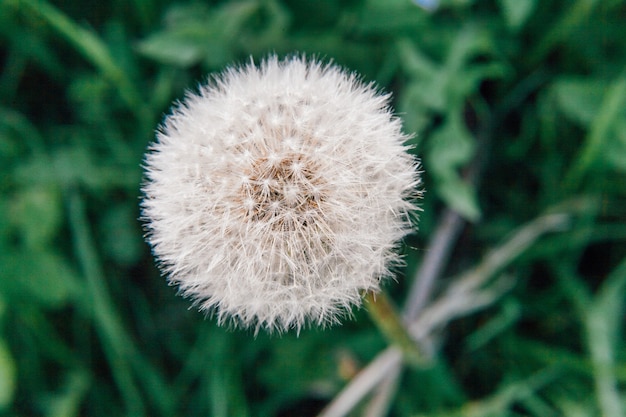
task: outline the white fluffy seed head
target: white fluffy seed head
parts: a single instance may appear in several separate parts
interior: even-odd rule
[[[414,213],[419,184],[418,162],[405,151],[407,136],[402,133],[400,120],[393,116],[388,105],[389,96],[379,94],[372,85],[363,84],[357,77],[334,66],[297,56],[281,60],[272,55],[260,64],[228,69],[180,103],[165,120],[146,157],[142,207],[150,245],[168,279],[203,310],[216,314],[218,322],[271,331],[299,330],[307,323],[334,324],[354,305],[360,305],[362,291],[378,290],[380,280],[390,275],[390,268],[400,262],[395,249],[399,239],[411,229],[410,215]]]

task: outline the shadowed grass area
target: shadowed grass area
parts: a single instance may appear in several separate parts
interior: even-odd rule
[[[185,2],[142,0],[110,2],[7,0],[0,2],[0,416],[304,416],[313,415],[420,416],[623,416],[626,408],[626,348],[624,338],[626,291],[626,56],[625,1],[450,0],[435,2],[400,0],[256,0]],[[412,151],[423,160],[425,191],[417,232],[404,238],[402,249],[406,263],[384,287],[394,304],[403,307],[407,330],[427,359],[428,364],[401,366],[401,356],[361,309],[341,326],[274,336],[218,327],[212,318],[194,310],[159,273],[144,239],[139,209],[143,154],[170,105],[227,65],[272,54],[306,53],[351,69],[393,94],[393,105],[411,138]]]

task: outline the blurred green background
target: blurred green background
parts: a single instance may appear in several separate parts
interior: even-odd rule
[[[408,132],[416,132],[413,149],[423,160],[426,193],[417,234],[405,238],[406,266],[386,288],[402,307],[415,271],[430,251],[429,241],[444,210],[452,209],[467,221],[436,288],[445,288],[453,276],[480,262],[489,248],[497,248],[519,226],[555,207],[575,214],[568,228],[537,240],[506,269],[515,286],[486,309],[453,321],[439,335],[432,367],[404,370],[390,405],[389,416],[623,416],[626,409],[626,347],[623,336],[626,274],[626,4],[620,0],[447,0],[423,2],[404,0],[241,0],[235,1],[95,0],[0,0],[0,416],[315,416],[387,343],[361,309],[344,326],[273,337],[220,328],[192,308],[158,273],[143,237],[138,208],[143,153],[172,102],[227,65],[273,53],[305,52],[350,68],[394,94],[394,105]],[[428,12],[418,2],[438,6]]]

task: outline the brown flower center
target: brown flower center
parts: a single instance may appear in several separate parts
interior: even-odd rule
[[[311,161],[302,154],[294,152],[287,152],[283,154],[269,154],[253,158],[242,179],[241,191],[243,199],[244,218],[249,221],[266,222],[276,231],[292,231],[304,226],[311,222],[315,216],[319,215],[320,203],[324,200],[317,168]]]

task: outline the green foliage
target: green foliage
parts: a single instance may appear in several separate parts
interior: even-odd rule
[[[290,0],[81,2],[77,1],[3,0],[0,4],[0,369],[0,416],[292,416],[316,415],[354,375],[385,347],[384,339],[361,312],[343,326],[325,330],[306,329],[301,335],[267,336],[220,328],[182,300],[158,273],[142,236],[139,207],[142,156],[169,104],[225,65],[267,55],[303,52],[342,64],[394,93],[394,105],[408,132],[415,132],[413,151],[422,157],[426,191],[418,234],[406,238],[407,267],[389,287],[398,304],[404,303],[414,271],[431,249],[428,243],[443,209],[452,208],[469,222],[443,274],[456,275],[479,263],[489,248],[499,248],[513,229],[547,211],[559,209],[577,213],[566,230],[537,240],[505,271],[515,279],[515,287],[484,312],[451,322],[433,348],[438,351],[431,369],[406,368],[391,405],[390,416],[623,416],[626,409],[626,347],[624,337],[626,298],[626,39],[625,1],[448,0],[430,12],[409,0],[296,1]]]

